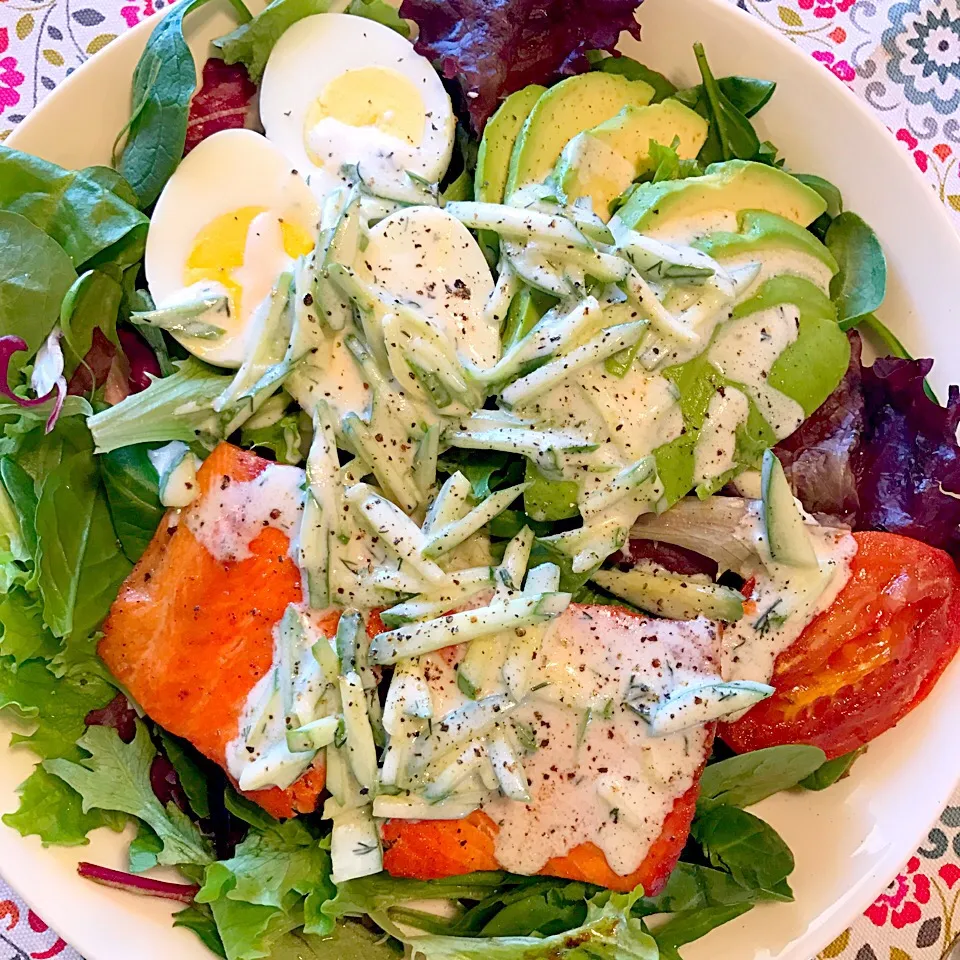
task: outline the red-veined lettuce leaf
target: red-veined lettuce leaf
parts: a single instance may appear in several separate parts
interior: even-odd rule
[[[548,83],[560,77],[586,71],[589,66],[586,54],[591,50],[612,50],[624,29],[639,38],[639,27],[634,16],[639,0],[403,0],[400,15],[417,23],[420,31],[415,50],[433,61],[444,78],[456,81],[474,130],[479,134],[503,97],[532,83]]]
[[[204,65],[201,86],[191,100],[184,151],[184,156],[205,139],[215,133],[229,129],[238,129],[255,125],[256,111],[254,105],[256,87],[250,79],[245,66],[241,63],[229,65],[217,58],[209,58]]]

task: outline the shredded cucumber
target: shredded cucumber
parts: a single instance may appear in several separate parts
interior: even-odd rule
[[[423,785],[420,792],[430,802],[437,803],[449,798],[458,788],[478,775],[482,765],[488,763],[484,741],[479,738],[469,742],[465,747],[441,758],[424,770],[420,778]]]
[[[462,543],[501,513],[528,488],[529,483],[523,483],[495,492],[461,518],[431,532],[423,548],[423,555],[432,558],[438,558]]]
[[[579,504],[580,512],[585,521],[588,522],[607,509],[629,495],[638,496],[645,488],[649,487],[649,500],[657,501],[663,489],[657,485],[656,462],[654,456],[648,456],[623,469],[603,485],[591,491],[582,497]]]
[[[620,548],[626,540],[628,529],[615,519],[608,519],[592,525],[587,525],[575,530],[543,538],[544,542],[550,543],[572,558],[572,568],[575,573],[585,572],[598,565],[608,556]]]
[[[358,673],[349,672],[340,678],[340,688],[346,736],[346,749],[351,770],[361,786],[369,790],[373,788],[377,777],[377,764],[376,747],[373,730],[369,719],[366,698],[362,683]]]
[[[298,560],[305,579],[310,605],[317,609],[324,609],[330,603],[330,575],[331,551],[335,550],[334,525],[338,520],[339,484],[340,466],[333,419],[327,403],[320,401],[316,406],[313,419],[314,434],[307,460],[306,473],[308,489],[298,542]]]
[[[455,571],[448,575],[448,583],[438,590],[420,594],[381,612],[381,619],[386,626],[394,627],[413,622],[437,617],[489,590],[494,584],[493,572],[489,566]]]
[[[488,739],[486,749],[495,772],[501,793],[509,799],[529,804],[530,800],[527,781],[519,751],[504,727],[497,727]]]
[[[214,321],[229,320],[230,314],[229,296],[220,285],[197,284],[183,293],[195,292],[195,296],[156,309],[131,313],[130,320],[136,324],[143,324],[187,337],[205,340],[221,339],[227,331]]]
[[[196,480],[197,460],[186,444],[180,441],[173,441],[161,447],[148,452],[148,457],[157,472],[159,479],[159,498],[162,505],[166,507],[182,508],[192,503],[199,493],[199,486]]]
[[[416,656],[454,644],[465,642],[496,633],[544,622],[560,615],[570,601],[570,593],[549,593],[529,597],[525,596],[419,623],[407,625],[376,636],[371,643],[370,651],[371,661],[378,664],[391,664],[400,659]]]
[[[484,307],[484,321],[487,325],[498,332],[506,318],[511,303],[521,288],[521,283],[509,260],[505,257],[501,257],[497,282],[493,291]]]
[[[517,706],[517,702],[505,695],[495,695],[476,701],[471,701],[445,714],[439,723],[433,723],[431,734],[419,743],[412,759],[412,767],[422,783],[424,773],[434,762],[460,751],[467,743],[484,737],[500,722],[504,720]]]
[[[328,716],[313,721],[302,726],[287,730],[286,739],[288,749],[292,752],[304,752],[312,750],[318,750],[334,742],[338,730],[342,724],[342,718],[335,716]]]
[[[252,397],[266,387],[260,385],[260,381],[269,370],[279,364],[284,359],[291,332],[291,317],[288,309],[291,292],[292,276],[290,272],[284,272],[277,280],[268,298],[257,308],[253,322],[253,341],[241,366],[231,382],[213,402],[214,411],[221,412],[242,400]]]
[[[481,803],[481,798],[471,799],[458,796],[437,803],[433,803],[416,795],[410,794],[394,796],[382,795],[374,799],[373,808],[375,816],[385,819],[438,820],[462,820],[478,809]]]
[[[412,512],[420,501],[420,493],[415,484],[411,475],[395,462],[381,443],[376,440],[369,427],[355,414],[351,413],[343,418],[341,426],[346,437],[358,452],[371,467],[379,483],[404,510]]]
[[[522,586],[535,536],[530,527],[524,526],[518,534],[507,544],[501,564],[496,570],[494,575],[498,595],[506,596],[509,591],[519,591]]]
[[[384,868],[378,828],[370,805],[340,813],[334,820],[331,836],[332,881],[337,884],[378,873]]]
[[[440,489],[427,511],[422,528],[423,536],[430,536],[436,529],[444,527],[460,519],[470,511],[469,501],[472,495],[472,485],[463,473],[457,471],[449,476]]]
[[[431,692],[425,678],[422,665],[417,659],[398,661],[390,684],[384,709],[384,727],[392,737],[401,736],[404,731],[403,718],[431,719],[433,715],[433,705]]]
[[[519,279],[534,289],[562,299],[570,296],[576,292],[575,287],[560,268],[549,262],[544,255],[518,243],[504,240],[501,245],[504,254]]]
[[[710,619],[731,622],[743,618],[743,596],[737,591],[712,583],[705,583],[671,574],[666,571],[650,571],[638,568],[630,571],[601,570],[593,574],[591,580],[614,595],[645,611],[668,618],[683,620],[704,616]]]
[[[445,210],[469,228],[476,230],[489,230],[507,239],[527,243],[538,240],[577,247],[588,250],[592,249],[590,242],[571,222],[561,217],[542,213],[534,210],[498,204],[477,202],[455,202],[446,205]]]
[[[559,566],[549,562],[538,565],[530,570],[527,574],[523,589],[524,593],[528,595],[540,593],[555,592],[559,587],[561,572]]]
[[[543,365],[533,372],[513,382],[501,392],[501,401],[508,409],[531,402],[563,381],[586,367],[599,362],[638,342],[646,330],[647,322],[641,320],[610,327],[583,345]]]
[[[381,538],[400,559],[410,564],[420,576],[432,584],[439,585],[446,579],[446,573],[426,556],[429,543],[414,522],[393,503],[378,494],[368,484],[360,483],[346,490],[343,499],[357,508],[359,516],[373,533]]]
[[[718,681],[697,686],[680,688],[658,702],[650,708],[648,719],[651,734],[655,736],[667,736],[749,708],[773,694],[776,690],[769,685],[750,681]]]

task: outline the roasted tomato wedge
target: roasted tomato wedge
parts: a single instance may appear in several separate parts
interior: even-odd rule
[[[889,729],[924,700],[960,647],[960,576],[949,554],[908,537],[878,532],[854,533],[858,546],[850,579],[830,608],[810,623],[798,639],[778,657],[772,682],[777,692],[735,723],[722,725],[720,735],[735,751],[745,752],[780,744],[807,743],[821,747],[830,759],[855,750]]]

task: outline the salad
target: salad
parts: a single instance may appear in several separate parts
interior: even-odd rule
[[[828,180],[792,168],[752,125],[776,84],[747,76],[715,77],[700,43],[692,51],[702,82],[688,89],[613,48],[623,29],[638,36],[633,0],[598,3],[448,0],[275,0],[255,17],[233,0],[237,29],[215,41],[198,80],[184,32],[201,0],[183,0],[156,24],[132,79],[131,115],[112,166],[73,171],[0,145],[0,706],[22,723],[13,739],[39,759],[3,823],[46,844],[84,845],[91,830],[136,827],[124,870],[82,862],[89,880],[183,903],[173,918],[227,960],[414,957],[424,960],[676,960],[683,946],[759,905],[792,900],[793,854],[775,830],[747,808],[780,790],[819,791],[856,772],[857,757],[926,697],[959,648],[960,389],[942,406],[925,381],[932,361],[913,359],[877,317],[887,278],[879,240]],[[861,334],[883,355],[865,364]]]

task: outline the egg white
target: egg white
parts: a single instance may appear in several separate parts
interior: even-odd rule
[[[358,270],[365,278],[386,288],[395,295],[418,305],[426,316],[454,342],[460,355],[482,368],[490,367],[498,360],[500,347],[499,329],[484,320],[484,308],[495,286],[490,269],[479,245],[462,223],[441,209],[429,206],[413,206],[397,211],[370,230],[368,244],[361,256]]]
[[[242,284],[241,308],[225,320],[219,314],[215,323],[225,329],[224,336],[209,340],[178,336],[184,347],[205,361],[224,367],[239,367],[245,356],[253,314],[280,274],[292,262],[283,249],[277,221],[289,222],[311,237],[317,236],[319,211],[313,194],[282,152],[261,135],[248,129],[220,131],[199,144],[181,163],[162,191],[152,216],[145,252],[145,269],[149,290],[158,308],[184,300],[186,266],[201,232],[216,218],[247,207],[264,208],[265,228],[262,238],[248,238],[247,251],[252,253],[233,277]]]
[[[390,28],[368,19],[346,14],[325,13],[306,17],[289,28],[278,40],[267,63],[260,89],[260,115],[267,136],[304,175],[319,199],[345,182],[340,169],[345,165],[359,164],[364,180],[371,185],[407,182],[405,170],[436,183],[449,167],[455,132],[455,120],[451,101],[431,64],[416,52],[410,42]],[[372,126],[353,126],[329,116],[311,129],[312,153],[324,160],[319,166],[312,161],[305,140],[305,124],[310,110],[330,82],[351,70],[375,66],[401,75],[418,90],[424,109],[423,133],[417,146]]]

